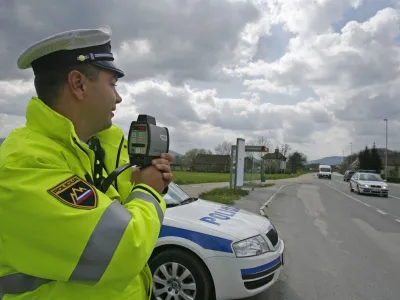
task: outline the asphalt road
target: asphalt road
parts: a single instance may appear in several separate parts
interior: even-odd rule
[[[276,226],[286,244],[286,264],[278,282],[266,292],[246,300],[381,300],[400,300],[400,188],[396,187],[390,193],[394,196],[388,198],[358,195],[349,191],[348,184],[343,182],[341,177],[334,177],[330,180],[320,180],[311,176],[308,181],[295,183],[282,189],[268,206],[267,213],[269,217]],[[255,206],[247,205],[248,209],[257,212]],[[238,203],[241,207],[246,200]]]

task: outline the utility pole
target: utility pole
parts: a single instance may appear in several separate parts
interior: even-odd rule
[[[387,146],[388,142],[388,119],[385,118],[384,120],[386,123],[386,141],[385,158],[385,180],[387,180],[387,171],[388,167],[387,164],[388,148],[388,144]]]
[[[352,142],[350,142],[351,149],[350,158],[350,164],[351,164],[353,159],[352,154],[353,156],[352,146]]]

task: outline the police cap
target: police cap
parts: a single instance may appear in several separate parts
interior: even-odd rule
[[[82,63],[91,63],[101,68],[115,72],[118,78],[124,77],[124,72],[113,63],[114,59],[111,49],[111,30],[108,26],[104,26],[97,29],[82,29],[63,32],[44,39],[32,45],[20,55],[17,62],[18,68],[23,69],[32,68],[35,75],[58,69],[60,67],[67,67],[81,64]]]

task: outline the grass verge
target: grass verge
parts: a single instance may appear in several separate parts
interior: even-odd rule
[[[201,193],[199,196],[202,199],[229,205],[234,204],[235,200],[239,200],[240,198],[249,194],[249,191],[237,188],[236,190],[228,188],[229,187],[224,187],[222,188],[216,188],[206,192]]]
[[[270,187],[275,185],[275,183],[264,183],[248,182],[250,183],[245,183],[244,186],[247,187],[256,187],[261,188]]]
[[[181,171],[173,171],[174,178],[173,181],[177,184],[195,184],[202,183],[223,182],[229,182],[230,173],[213,173]],[[300,172],[292,174],[266,174],[266,180],[274,180],[297,177],[305,173]],[[253,174],[253,178],[250,173],[245,173],[244,179],[245,181],[256,180],[260,180],[260,174]]]

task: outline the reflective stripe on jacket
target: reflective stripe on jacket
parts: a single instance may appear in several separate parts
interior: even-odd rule
[[[140,184],[133,186],[129,183],[130,172],[126,171],[104,195],[90,184],[93,179],[94,153],[78,138],[70,121],[53,111],[34,96],[28,105],[26,127],[14,130],[0,148],[0,294],[4,295],[3,300],[48,299],[99,299],[149,299],[152,282],[147,262],[157,241],[166,207],[163,197],[148,185]],[[114,139],[126,144],[121,130],[114,126],[98,135],[106,152],[105,167],[109,172],[128,161],[126,148],[121,150],[119,162],[116,158],[120,143],[114,143]]]

